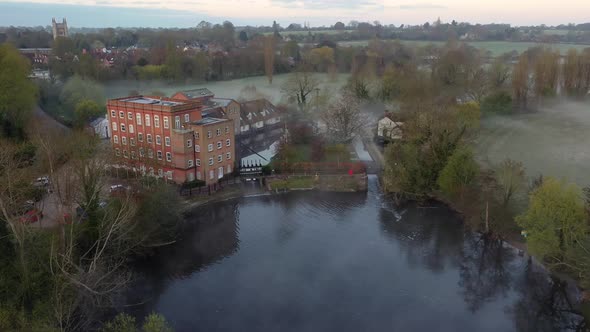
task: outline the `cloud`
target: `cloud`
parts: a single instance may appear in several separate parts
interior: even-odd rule
[[[352,0],[271,0],[274,4],[283,7],[290,8],[288,7],[294,8],[292,7],[314,10],[337,9],[352,9],[367,8],[382,7],[382,4],[375,1],[365,0],[358,1]]]
[[[442,5],[427,3],[418,3],[416,4],[410,4],[395,6],[392,8],[396,8],[402,10],[420,10],[439,9],[446,9],[449,7]]]

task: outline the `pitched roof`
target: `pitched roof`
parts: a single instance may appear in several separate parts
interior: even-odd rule
[[[279,111],[276,106],[266,99],[258,99],[256,100],[248,101],[240,103],[240,111],[242,120],[247,122],[251,121],[255,122],[278,116],[280,112]]]

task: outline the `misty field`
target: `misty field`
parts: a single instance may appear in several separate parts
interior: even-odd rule
[[[491,166],[496,165],[507,158],[523,162],[529,177],[537,176],[541,174],[567,180],[582,186],[590,186],[590,103],[566,102],[542,109],[538,112],[529,114],[510,116],[497,116],[486,118],[482,121],[482,129],[477,145],[477,157],[484,165]]]
[[[250,99],[257,97],[252,95],[244,96],[242,92],[245,87],[250,87],[254,86],[260,97],[265,97],[272,102],[277,104],[285,101],[281,91],[281,87],[291,74],[274,75],[273,84],[269,84],[266,76],[261,76],[223,81],[194,83],[188,84],[177,83],[171,84],[159,81],[145,82],[147,81],[118,81],[110,83],[105,87],[105,93],[107,98],[112,98],[123,97],[129,95],[130,91],[135,90],[143,94],[150,94],[155,91],[159,91],[165,93],[168,97],[178,91],[200,88],[207,88],[220,98],[228,98],[239,99],[241,96]],[[348,78],[349,74],[339,74],[335,77],[331,77],[326,74],[314,74],[321,83],[320,88],[324,93],[326,89],[334,93],[338,92],[345,83]]]
[[[573,48],[580,50],[590,47],[590,45],[574,44],[565,44],[561,43],[555,44],[543,44],[531,42],[519,42],[497,41],[477,41],[473,42],[468,42],[468,44],[485,51],[490,51],[492,56],[498,56],[508,52],[516,51],[520,53],[532,47],[541,46],[549,46],[559,51],[564,55],[569,49]],[[428,41],[400,41],[403,43],[411,46],[422,47],[431,44],[438,45],[442,45],[446,42]],[[339,42],[339,45],[346,46],[364,46],[368,45],[368,40],[359,41]]]

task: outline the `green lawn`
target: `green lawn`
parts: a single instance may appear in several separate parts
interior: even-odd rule
[[[529,114],[485,117],[482,121],[481,132],[476,147],[476,154],[480,162],[487,166],[492,167],[507,158],[523,162],[528,176],[532,177],[541,174],[567,180],[582,186],[590,186],[590,148],[588,134],[590,130],[590,102],[563,103],[543,109],[538,112]]]
[[[590,47],[590,45],[572,44],[543,44],[531,42],[518,42],[496,41],[476,41],[474,42],[466,42],[469,44],[485,51],[490,51],[492,56],[498,56],[508,52],[516,51],[520,53],[532,47],[539,46],[547,46],[558,50],[564,55],[569,49],[574,48],[580,50]],[[434,41],[400,41],[404,44],[417,47],[422,47],[430,44],[439,45],[444,45],[446,42]],[[339,42],[339,45],[346,46],[364,46],[368,45],[369,40],[364,40],[360,41],[351,41]]]

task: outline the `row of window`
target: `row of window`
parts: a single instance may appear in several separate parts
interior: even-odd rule
[[[171,142],[170,137],[166,136],[165,139],[165,146],[171,146]],[[113,141],[115,144],[119,144],[119,139],[118,135],[113,135]],[[187,148],[191,148],[192,146],[192,139],[187,139],[186,144]],[[161,145],[161,137],[160,135],[156,135],[156,143],[157,145]],[[139,132],[137,137],[139,142],[143,142],[143,134]],[[147,143],[152,143],[152,136],[151,134],[147,134]],[[121,139],[123,145],[127,145],[127,139],[123,136]],[[130,137],[131,145],[135,147],[135,139]]]
[[[214,150],[213,145],[214,144],[208,144],[208,151],[210,152]],[[218,141],[216,145],[217,145],[217,149],[221,149],[223,144],[222,145],[222,141]],[[226,145],[227,147],[231,146],[231,141],[230,139],[226,139]],[[197,144],[195,147],[195,152],[200,152],[200,148]]]
[[[166,162],[172,162],[172,156],[170,152],[166,152]],[[162,151],[158,150],[156,154],[158,160],[163,160],[163,155]],[[139,155],[141,158],[145,157],[145,153],[144,148],[140,147],[139,150]],[[154,155],[153,150],[149,148],[148,153],[148,158],[153,159]],[[217,157],[218,164],[223,161],[223,155],[219,154]],[[129,158],[129,153],[127,150],[123,150],[123,157]],[[189,159],[187,163],[189,168],[194,166],[192,159]],[[227,151],[226,156],[226,160],[231,160],[231,153]],[[201,166],[201,162],[200,159],[195,159],[196,166]],[[121,152],[119,148],[115,149],[116,156],[120,156]],[[214,165],[214,158],[210,157],[209,160],[209,165]],[[135,151],[131,151],[131,158],[134,159],[136,158]]]
[[[143,118],[141,113],[135,113],[136,125],[142,125],[142,120],[145,119],[145,126],[151,126],[151,118],[149,114],[145,114]],[[181,127],[181,116],[174,116],[175,124],[175,128],[177,129]],[[154,121],[154,126],[159,129],[160,126],[160,118],[158,115],[154,115],[153,119]],[[169,129],[169,117],[164,115],[163,120],[163,125],[165,129]],[[132,112],[127,112],[127,119],[133,121],[134,117]],[[190,122],[190,114],[184,114],[184,122]],[[122,111],[119,111],[119,118],[124,119],[126,114]],[[111,109],[111,117],[116,119],[116,111]],[[112,130],[115,131],[117,130],[116,122],[112,122]],[[124,131],[124,124],[121,124],[121,130]],[[131,131],[131,124],[130,129]]]

